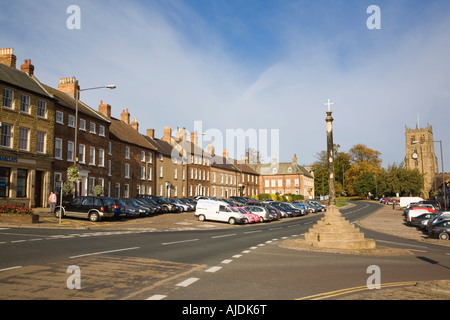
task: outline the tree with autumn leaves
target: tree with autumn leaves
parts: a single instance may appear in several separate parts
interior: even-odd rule
[[[367,197],[394,196],[398,194],[402,196],[419,195],[423,187],[423,176],[417,169],[413,170],[406,169],[402,163],[398,165],[394,163],[386,168],[382,167],[381,153],[362,144],[358,144],[353,147],[347,152],[340,151],[340,145],[334,145],[335,180],[336,190],[336,196],[362,196]],[[315,189],[317,195],[328,195],[327,151],[323,151],[317,154],[317,161],[312,165],[315,173]]]

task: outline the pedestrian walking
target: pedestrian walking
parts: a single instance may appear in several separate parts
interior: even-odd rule
[[[52,213],[56,205],[57,199],[57,198],[56,194],[52,193],[54,192],[52,191],[49,197],[49,201],[50,207],[49,212]]]

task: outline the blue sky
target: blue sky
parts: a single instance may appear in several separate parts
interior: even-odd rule
[[[32,59],[36,76],[44,83],[57,87],[60,78],[75,76],[83,88],[115,83],[117,90],[84,91],[81,99],[97,110],[100,99],[112,105],[112,116],[119,117],[123,109],[128,108],[132,118],[138,118],[141,134],[154,127],[157,137],[162,137],[164,126],[185,127],[189,131],[194,130],[194,121],[202,121],[203,131],[216,130],[225,134],[226,130],[279,130],[278,158],[282,161],[290,161],[295,152],[301,164],[309,165],[316,160],[316,154],[326,148],[325,111],[323,104],[330,98],[334,103],[334,140],[345,151],[360,143],[381,152],[384,166],[403,161],[405,154],[405,127],[425,126],[429,122],[433,127],[435,140],[443,140],[446,172],[450,170],[450,137],[448,133],[450,93],[450,18],[450,2],[446,0],[398,0],[394,1],[358,0],[227,0],[111,1],[0,0],[0,48],[12,47],[18,59],[18,67],[26,59]],[[81,10],[81,30],[69,30],[65,23],[70,16],[65,12],[70,5],[77,5]],[[381,30],[369,30],[365,23],[370,16],[366,11],[371,4],[381,8]],[[216,152],[220,153],[228,141],[215,141]],[[238,158],[243,155],[241,150],[229,150],[231,155]],[[270,161],[272,153],[263,154],[263,160]],[[436,151],[440,164],[439,144]]]

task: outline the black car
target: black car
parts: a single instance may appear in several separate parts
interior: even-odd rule
[[[288,217],[294,217],[302,215],[301,209],[295,208],[288,203],[280,202],[273,202],[272,201],[271,206],[276,207],[278,207],[287,213]]]
[[[427,231],[429,232],[429,236],[434,238],[438,238],[442,240],[449,240],[450,236],[450,219],[444,219],[446,220],[441,220],[431,226],[431,228]]]
[[[71,202],[62,203],[64,204],[61,206],[56,206],[54,210],[55,215],[57,218],[62,217],[69,216],[73,217],[86,218],[94,222],[100,221],[103,218],[111,218],[115,215],[114,211],[115,211],[114,205],[110,202],[108,202],[106,198],[90,196],[82,196],[74,198]]]

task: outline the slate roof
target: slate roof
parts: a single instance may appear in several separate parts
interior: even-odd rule
[[[56,102],[66,107],[75,111],[76,107],[76,102],[74,98],[69,94],[56,89],[44,84],[40,84],[55,98]],[[78,102],[78,112],[107,122],[111,122],[99,112],[96,111],[80,100]]]
[[[234,165],[232,160],[229,159],[222,156],[214,155],[211,159],[211,166],[214,167],[226,170],[239,172],[240,170]]]
[[[236,168],[237,166],[238,170],[248,174],[259,175],[260,173],[258,172],[248,164],[246,162],[245,164],[243,160],[238,160],[234,159],[233,161]]]
[[[34,76],[30,76],[26,73],[20,70],[8,66],[0,63],[0,80],[11,85],[25,90],[48,98],[53,98],[41,85]]]
[[[134,145],[140,147],[152,150],[156,150],[156,147],[149,142],[148,140],[129,124],[128,124],[121,120],[111,117],[110,121],[111,123],[109,128],[110,138]]]
[[[310,178],[314,178],[313,177],[310,172],[303,167],[297,164],[290,162],[284,162],[280,163],[253,164],[249,164],[249,166],[262,175],[303,175]]]
[[[163,140],[159,139],[153,139],[150,137],[143,135],[144,140],[145,139],[151,144],[155,147],[157,152],[164,155],[164,156],[171,157],[173,148],[174,147],[167,142]]]

